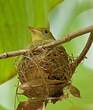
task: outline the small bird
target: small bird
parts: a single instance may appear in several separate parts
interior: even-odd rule
[[[69,78],[70,72],[69,64],[68,55],[66,52],[66,51],[62,45],[50,48],[46,48],[38,50],[34,50],[39,46],[41,46],[43,45],[51,42],[55,40],[52,34],[49,30],[50,29],[44,28],[39,28],[29,27],[30,32],[31,30],[32,38],[32,43],[29,48],[31,48],[32,51],[28,53],[27,54],[19,63],[18,68],[19,79],[21,83],[21,90],[22,88],[24,92],[23,94],[29,98],[36,98],[37,101],[33,102],[33,100],[30,100],[31,104],[37,104],[38,107],[40,101],[41,105],[40,107],[42,108],[43,104],[44,101],[46,106],[47,104],[50,99],[52,103],[56,103],[58,100],[57,98],[63,95],[63,88],[67,85],[68,85]],[[38,110],[33,108],[32,110]]]
[[[49,30],[50,29],[44,28],[39,28],[29,27],[29,31],[31,32],[32,38],[32,43],[28,47],[32,49],[40,45],[42,45],[50,42],[54,40],[55,40],[52,34]],[[29,68],[26,68],[26,65],[30,65],[26,63],[28,62],[29,63],[27,60],[24,60],[28,58],[25,57],[23,58],[22,59],[22,63],[19,63],[18,69],[19,73],[19,79],[22,85],[22,87],[31,80],[33,82],[32,80],[35,80],[34,83],[34,85],[38,86],[36,85],[40,84],[40,80],[39,82],[38,79],[36,80],[34,78],[30,78],[34,76],[31,74],[29,76]],[[34,101],[31,102],[30,100],[31,104],[31,109],[29,104],[28,108],[29,107],[30,108],[27,110],[31,110],[29,109],[33,110],[42,110],[43,104],[41,101],[41,105],[39,101],[33,102]],[[25,110],[24,105],[25,103],[24,101],[24,104],[22,104],[21,103],[19,104],[17,109],[17,110],[21,110],[21,109]],[[27,93],[29,97],[31,95],[34,93],[32,93],[29,95],[29,87],[27,92],[27,89],[25,95],[27,95]],[[26,69],[24,70],[23,70],[24,67]],[[25,70],[28,72],[24,72]],[[34,105],[35,103],[35,107],[34,109]],[[34,71],[33,69],[31,72]],[[21,73],[22,70],[24,71],[22,72]],[[26,86],[25,90],[27,88]],[[36,73],[35,71],[34,74]],[[37,73],[36,76],[38,73],[37,71]],[[20,107],[19,105],[20,105],[21,104],[21,105]],[[23,64],[23,68],[22,67]],[[36,105],[37,103],[37,107]],[[30,83],[31,85],[31,82]]]

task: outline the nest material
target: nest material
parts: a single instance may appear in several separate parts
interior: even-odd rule
[[[26,56],[22,59],[18,65],[18,69],[19,79],[21,83],[21,90],[22,88],[24,92],[23,94],[29,98],[33,99],[42,100],[43,102],[47,102],[48,99],[51,98],[51,100],[54,104],[58,99],[57,98],[63,95],[63,88],[67,86],[68,85],[72,75],[72,72],[70,66],[71,60],[70,62],[69,57],[65,50],[63,46],[57,46],[57,47],[42,49],[36,50],[34,49],[27,53]]]

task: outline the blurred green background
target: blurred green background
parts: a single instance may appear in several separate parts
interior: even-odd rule
[[[42,0],[0,0],[0,53],[15,50],[22,49],[26,47],[30,42],[31,44],[31,35],[28,30],[28,26],[41,27],[50,27],[51,32],[52,32],[56,39],[63,38],[61,37],[71,32],[72,32],[88,26],[93,24],[93,0]],[[75,73],[72,78],[72,83],[79,89],[81,94],[81,98],[80,99],[72,97],[69,98],[59,102],[53,105],[54,104],[49,103],[46,109],[47,110],[93,110],[93,45],[92,45],[87,55],[87,57],[77,69]],[[0,60],[0,110],[14,110],[15,94],[18,80],[16,75],[15,66],[17,62],[17,58],[10,58],[8,59]],[[90,34],[87,34],[82,37],[74,40],[64,45],[68,53],[76,57],[78,56],[85,44],[89,35]],[[19,97],[19,101],[21,100]]]

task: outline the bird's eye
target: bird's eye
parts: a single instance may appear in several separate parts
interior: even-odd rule
[[[47,34],[48,32],[48,30],[43,31]]]

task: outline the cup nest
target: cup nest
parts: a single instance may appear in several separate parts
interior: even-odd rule
[[[36,100],[40,101],[40,100],[44,102],[48,102],[48,100],[51,100],[52,103],[54,103],[60,99],[58,98],[64,95],[63,91],[64,87],[68,86],[69,85],[72,74],[71,66],[71,62],[72,62],[69,57],[69,56],[66,51],[64,47],[61,45],[62,46],[58,46],[51,48],[33,49],[32,49],[22,58],[17,67],[19,77],[20,83],[21,81],[20,87],[23,91],[23,95],[27,96],[29,99]]]

